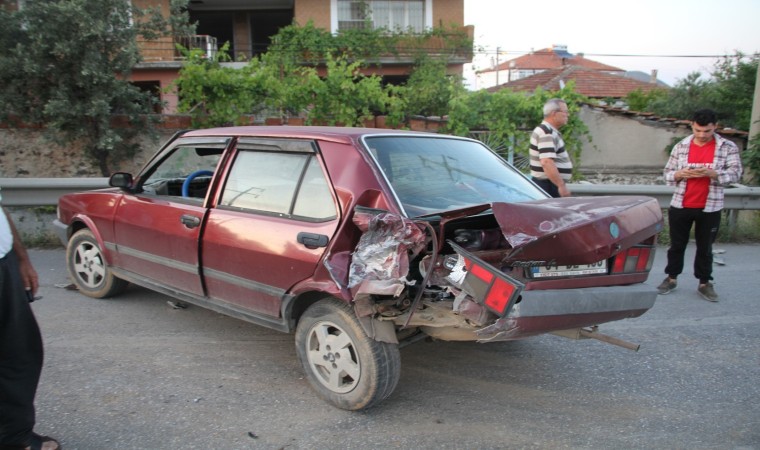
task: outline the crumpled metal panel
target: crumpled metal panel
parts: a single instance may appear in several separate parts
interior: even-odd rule
[[[495,217],[512,250],[507,256],[507,260],[517,257],[524,259],[545,259],[550,256],[560,263],[571,258],[573,263],[592,263],[612,256],[620,250],[636,244],[660,231],[662,227],[662,213],[656,199],[642,196],[605,197],[571,197],[510,204],[506,203],[493,203],[492,208]]]
[[[355,299],[359,296],[364,296],[372,294],[399,295],[407,284],[406,277],[408,273],[410,256],[416,255],[425,247],[426,235],[422,228],[413,222],[396,214],[384,212],[378,214],[355,212],[354,222],[363,232],[352,258],[349,273],[349,286]]]

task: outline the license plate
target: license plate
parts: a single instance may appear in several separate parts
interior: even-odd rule
[[[606,259],[592,264],[566,265],[531,267],[532,278],[540,278],[587,275],[596,274],[603,274],[607,273],[607,268]]]

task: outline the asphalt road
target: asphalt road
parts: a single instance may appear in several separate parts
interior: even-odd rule
[[[67,284],[63,250],[31,250],[31,255],[41,276],[43,298],[33,304],[46,344],[45,366],[37,397],[38,432],[60,438],[65,449],[163,449],[462,448],[597,448],[760,449],[760,245],[719,245],[726,265],[716,265],[715,278],[721,301],[713,304],[699,298],[690,270],[681,278],[678,290],[660,298],[653,309],[640,318],[601,326],[601,332],[641,344],[639,353],[592,340],[574,341],[548,335],[523,341],[487,344],[422,342],[403,348],[401,382],[392,396],[376,408],[362,412],[346,412],[327,405],[312,394],[296,358],[292,335],[272,331],[196,307],[172,310],[165,297],[134,286],[115,300],[94,300],[59,286]],[[666,249],[659,249],[649,284],[654,288],[662,279]]]

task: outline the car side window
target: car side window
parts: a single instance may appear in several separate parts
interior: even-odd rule
[[[170,153],[161,163],[156,166],[148,177],[142,184],[142,189],[145,193],[157,195],[179,196],[198,199],[204,198],[216,166],[223,151],[223,147],[218,148],[189,145],[187,146],[179,146]]]
[[[321,220],[328,220],[337,217],[335,205],[327,182],[316,158],[311,157],[293,209],[293,215]]]
[[[327,182],[316,158],[313,154],[278,152],[241,151],[236,158],[223,192],[221,205],[236,208],[297,217],[318,221],[327,220],[336,217],[334,202]]]
[[[328,220],[336,217],[336,211],[329,187],[316,158],[313,154],[283,152],[241,151],[234,162],[222,195],[221,206],[230,207],[296,217],[317,221]]]

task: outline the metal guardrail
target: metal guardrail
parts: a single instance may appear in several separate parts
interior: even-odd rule
[[[56,205],[60,196],[68,193],[91,190],[108,187],[108,178],[0,178],[0,192],[4,206],[47,206]]]
[[[108,178],[0,178],[0,187],[2,194],[4,206],[46,206],[57,205],[58,198],[62,195],[67,193],[90,190],[108,187]],[[672,187],[661,185],[620,185],[579,183],[569,185],[572,193],[577,196],[636,195],[642,195],[656,198],[663,209],[668,207],[673,191]],[[760,210],[760,187],[735,185],[725,190],[725,210]]]
[[[663,209],[668,208],[675,187],[660,185],[620,185],[580,183],[578,184],[570,184],[569,187],[573,195],[580,196],[632,195],[642,195],[656,198]],[[760,210],[760,187],[747,186],[734,184],[724,190],[725,194],[724,201],[724,210]]]

